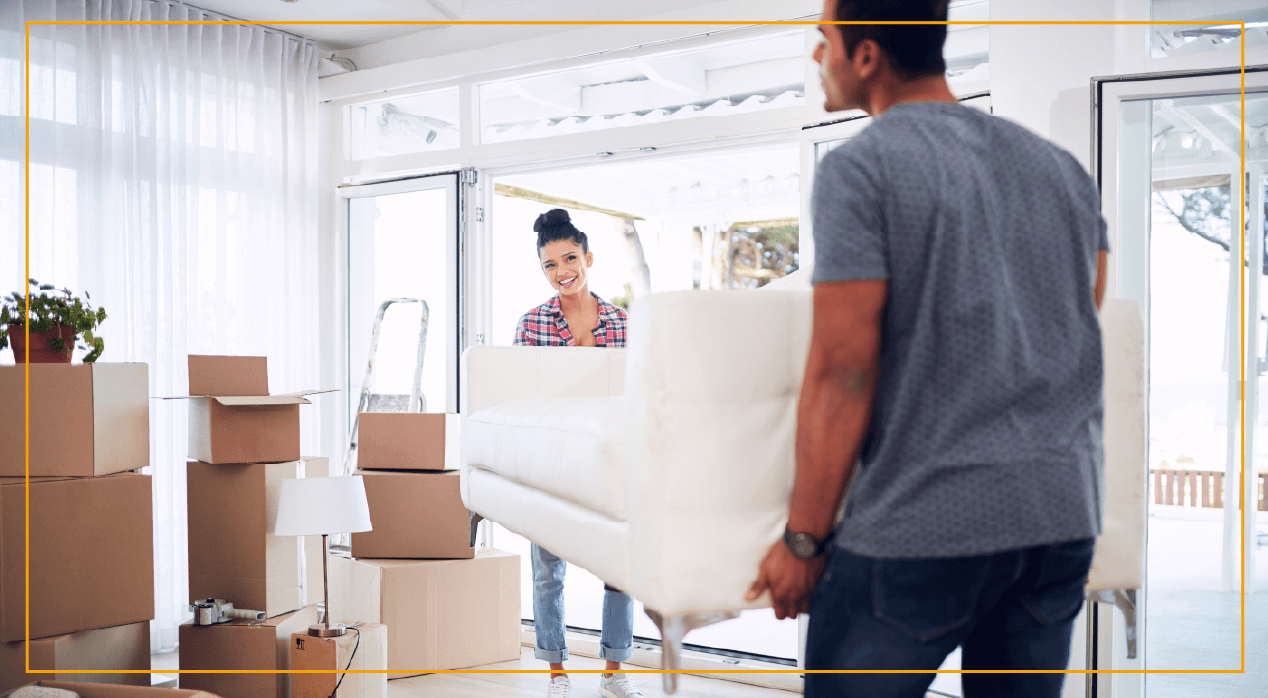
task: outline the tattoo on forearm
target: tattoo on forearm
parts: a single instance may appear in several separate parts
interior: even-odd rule
[[[830,377],[836,388],[836,393],[843,402],[856,402],[867,398],[873,379],[872,371],[851,367],[841,367],[833,371]]]

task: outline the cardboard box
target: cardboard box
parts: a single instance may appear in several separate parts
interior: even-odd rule
[[[150,674],[96,674],[62,673],[66,670],[139,670],[148,672],[151,668],[149,622],[145,621],[117,627],[85,631],[30,641],[30,669],[43,671],[26,673],[26,642],[0,643],[0,691],[6,691],[40,680],[54,681],[72,679],[90,682],[140,686],[151,686]]]
[[[387,668],[387,627],[381,624],[365,623],[341,636],[330,638],[320,638],[297,632],[291,636],[291,669],[296,670],[304,669],[329,671],[362,670],[377,670],[384,672]],[[309,674],[293,674],[290,698],[387,698],[387,673],[313,673]]]
[[[460,499],[460,471],[428,472],[358,471],[363,476],[373,531],[351,534],[351,556],[355,558],[448,559],[471,559],[476,553],[470,544],[469,513]]]
[[[388,628],[388,678],[397,678],[442,669],[460,669],[518,659],[520,655],[520,556],[484,547],[472,560],[355,560],[343,557],[331,557],[331,617],[340,622],[360,621],[385,624]]]
[[[212,694],[194,690],[131,686],[124,686],[98,683],[51,681],[37,681],[35,685],[74,691],[81,698],[221,698]]]
[[[154,573],[151,477],[127,473],[94,478],[33,478],[30,489],[30,638],[44,638],[85,630],[121,626],[154,618]],[[0,642],[26,640],[25,596],[26,492],[23,478],[2,478],[0,488]]]
[[[269,618],[298,609],[322,599],[322,537],[273,536],[281,480],[304,476],[313,477],[328,475],[328,459],[321,458],[289,463],[216,465],[193,461],[187,463],[188,565],[191,599],[220,598],[232,602],[236,608],[263,611]]]
[[[460,418],[455,414],[396,413],[358,413],[357,468],[369,470],[458,470],[459,427]]]
[[[310,404],[305,396],[330,391],[308,390],[271,396],[268,391],[266,357],[189,356],[188,360],[190,394],[189,399],[189,458],[210,464],[286,462],[300,460],[299,404]]]
[[[35,476],[100,476],[150,466],[148,365],[141,363],[93,363],[80,365],[58,364],[31,364],[30,369],[30,475]],[[25,476],[25,406],[26,382],[24,366],[2,366],[0,370],[0,476]]]
[[[316,604],[297,611],[262,621],[240,621],[208,626],[195,626],[187,622],[179,627],[179,670],[237,670],[250,669],[276,671],[290,669],[290,638],[293,633],[306,631],[309,626],[318,623],[318,610]],[[205,691],[229,698],[288,698],[291,674],[245,674],[181,674],[180,683],[183,688]]]

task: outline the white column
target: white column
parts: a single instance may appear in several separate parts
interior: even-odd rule
[[[1226,593],[1237,589],[1239,549],[1238,543],[1239,525],[1239,492],[1243,483],[1239,479],[1241,447],[1241,413],[1242,385],[1238,376],[1241,363],[1241,318],[1240,311],[1241,275],[1244,269],[1238,257],[1240,215],[1243,205],[1243,174],[1238,161],[1232,163],[1230,186],[1230,254],[1226,341],[1227,353],[1225,364],[1229,369],[1227,449],[1225,479],[1225,494],[1223,513],[1222,579],[1221,589]]]
[[[1244,502],[1244,589],[1249,593],[1256,591],[1256,525],[1258,506],[1258,470],[1255,455],[1255,426],[1257,421],[1259,360],[1261,349],[1259,345],[1260,285],[1263,271],[1264,239],[1264,165],[1256,163],[1248,166],[1249,177],[1247,235],[1247,256],[1249,260],[1245,302],[1246,353],[1243,427],[1244,438],[1242,458]]]

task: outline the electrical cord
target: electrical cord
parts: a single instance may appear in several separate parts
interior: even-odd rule
[[[354,625],[348,626],[348,630],[356,632],[357,636],[353,651],[350,657],[344,673],[342,673],[335,687],[334,691],[330,694],[329,698],[334,698],[347,674],[346,672],[350,669],[359,646],[360,638],[360,633],[357,627],[361,623]]]

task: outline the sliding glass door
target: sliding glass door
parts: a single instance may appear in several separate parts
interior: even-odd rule
[[[1100,82],[1098,173],[1113,247],[1110,295],[1138,301],[1146,326],[1149,500],[1145,579],[1137,660],[1126,658],[1119,614],[1102,606],[1099,617],[1097,669],[1240,670],[1244,632],[1248,665],[1262,649],[1248,630],[1268,624],[1268,603],[1255,594],[1267,570],[1258,541],[1265,463],[1258,455],[1266,442],[1257,389],[1264,341],[1261,294],[1264,286],[1264,169],[1268,159],[1264,130],[1268,115],[1268,74],[1251,71],[1246,77],[1245,101],[1240,93],[1240,75],[1236,71],[1165,78],[1142,77]],[[1098,694],[1116,696],[1211,689],[1254,679],[1232,674],[1119,675],[1098,679]]]

